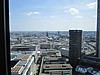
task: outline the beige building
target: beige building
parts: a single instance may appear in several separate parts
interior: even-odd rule
[[[72,75],[72,68],[70,64],[44,64],[43,67],[43,71],[45,73],[43,74],[48,73],[51,75]]]
[[[35,71],[33,64],[34,66],[34,56],[33,56],[31,52],[31,54],[28,53],[17,55],[21,57],[20,58],[16,56],[15,59],[14,58],[11,62],[13,61],[14,63],[17,59],[17,61],[14,66],[11,67],[11,75],[34,75],[34,69]]]
[[[72,75],[72,66],[71,65],[67,63],[67,59],[63,59],[62,57],[56,56],[44,56],[42,59],[42,61],[39,75]]]

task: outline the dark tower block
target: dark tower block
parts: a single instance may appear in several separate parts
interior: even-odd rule
[[[98,7],[97,12],[97,34],[96,47],[97,49],[96,54],[99,59],[100,57],[100,0],[98,0],[97,4],[98,2],[97,6],[98,4],[97,9]]]
[[[58,37],[60,35],[60,31],[58,31]]]
[[[75,69],[75,68],[77,65],[81,55],[81,51],[82,37],[82,30],[69,30],[69,61],[73,68],[74,71]]]
[[[46,36],[49,37],[48,32],[46,32]]]

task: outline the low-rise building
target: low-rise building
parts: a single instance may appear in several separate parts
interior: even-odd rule
[[[11,59],[11,75],[34,75],[34,69],[35,71],[34,66],[35,63],[34,58],[35,58],[33,54],[35,53],[31,51],[22,52],[24,51],[20,52],[22,51],[18,52],[14,52],[10,55],[14,57]],[[15,55],[14,56],[14,54],[15,54]]]
[[[52,49],[53,48],[53,44],[50,42],[43,42],[38,45],[40,45],[40,49]]]
[[[69,57],[69,48],[61,48],[60,51],[62,56],[67,57]]]
[[[61,52],[59,50],[51,49],[42,49],[40,53],[41,56],[53,56],[51,55],[56,56],[61,56]]]
[[[68,65],[68,60],[65,58],[60,57],[62,56],[54,56],[56,55],[52,56],[54,55],[49,56],[47,55],[48,56],[43,56],[41,64],[40,71],[39,75],[72,75],[72,67],[69,63]]]
[[[43,73],[46,74],[44,73],[49,73],[51,75],[72,75],[72,68],[70,64],[44,64],[43,67]]]

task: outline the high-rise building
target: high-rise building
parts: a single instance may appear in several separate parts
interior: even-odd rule
[[[73,70],[74,70],[78,63],[79,58],[80,59],[81,54],[81,50],[82,36],[82,30],[69,30],[69,61],[73,68]]]
[[[51,53],[52,51],[49,53],[52,55],[47,54],[46,56],[42,56],[42,60],[40,70],[39,75],[72,75],[72,66],[66,62],[68,62],[69,61],[65,58],[61,58],[63,57],[59,56],[58,52],[60,51],[56,52],[58,51],[55,52],[57,54]],[[54,51],[55,51],[54,49],[53,53]]]
[[[97,55],[100,59],[100,0],[98,0],[97,4],[98,2],[98,4],[97,17],[97,41],[96,39],[97,43],[96,41],[97,45]]]
[[[49,36],[47,31],[46,34],[47,38]]]
[[[60,36],[60,31],[58,31],[58,36]]]

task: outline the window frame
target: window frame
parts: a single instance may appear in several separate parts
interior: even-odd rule
[[[0,60],[1,58],[0,63],[0,75],[11,75],[10,59],[10,38],[9,25],[9,0],[0,0]]]
[[[11,75],[10,59],[10,38],[9,23],[9,0],[0,0],[0,60],[1,58],[0,63],[0,75]],[[97,0],[98,4],[98,7],[97,9],[98,11],[100,8],[100,4],[99,0]],[[98,24],[97,27],[97,41],[99,37],[98,36]],[[97,24],[99,20],[98,19],[97,17]],[[98,41],[97,44],[97,45],[100,44]],[[98,14],[99,12],[99,11],[96,13]],[[96,47],[98,48],[98,46]],[[98,49],[97,50],[98,53]]]

